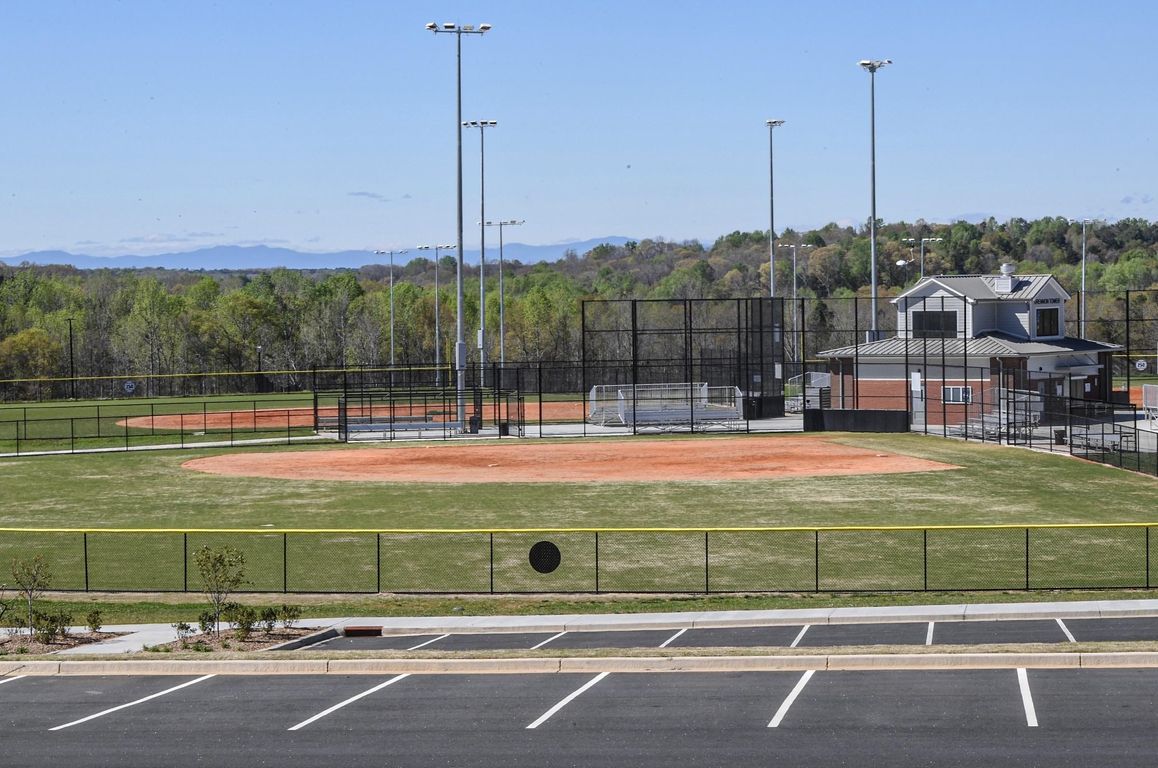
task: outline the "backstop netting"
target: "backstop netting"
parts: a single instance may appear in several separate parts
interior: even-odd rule
[[[588,422],[601,426],[671,427],[691,424],[705,426],[713,425],[728,426],[742,419],[742,393],[737,387],[723,386],[712,387],[705,382],[627,385],[597,385],[590,390]]]

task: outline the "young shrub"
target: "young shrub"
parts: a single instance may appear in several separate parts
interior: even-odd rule
[[[245,642],[249,638],[258,622],[258,614],[252,607],[240,605],[234,609],[231,621],[234,626],[234,634],[236,639],[241,642]]]
[[[71,631],[72,613],[65,610],[60,610],[53,612],[34,611],[33,617],[34,627],[33,636],[39,642],[47,644],[53,644],[57,638],[67,639]]]
[[[200,613],[198,619],[198,628],[202,634],[208,634],[214,630],[216,618],[213,610],[207,610]]]
[[[278,610],[272,607],[266,607],[261,609],[259,619],[264,633],[268,635],[273,633],[276,628],[278,617]]]
[[[34,606],[36,601],[51,585],[52,577],[48,564],[38,553],[31,562],[15,558],[12,562],[12,573],[13,581],[27,609],[27,627],[30,633],[35,632],[34,621]]]
[[[180,642],[183,648],[187,647],[189,638],[195,633],[192,626],[185,622],[180,622],[175,624],[171,625],[175,631]]]
[[[220,621],[223,609],[230,597],[241,585],[245,583],[245,557],[243,553],[228,546],[213,548],[206,546],[195,552],[194,558],[202,583],[202,590],[213,607],[215,631],[220,635]]]
[[[6,594],[7,585],[0,582],[0,627],[10,627],[13,619],[15,619],[15,609],[19,601],[19,595],[14,596],[10,599],[6,599]]]
[[[56,638],[57,630],[54,617],[49,614],[36,610],[32,616],[32,626],[31,633],[32,637],[36,642],[46,644],[52,644]]]
[[[86,615],[86,625],[90,633],[95,634],[101,633],[102,625],[102,612],[98,609],[91,609]]]
[[[283,604],[278,611],[278,616],[284,629],[289,629],[293,628],[297,621],[301,619],[302,611],[300,606],[285,605]]]
[[[56,634],[63,640],[67,640],[71,633],[72,628],[73,616],[71,612],[64,609],[60,609],[53,614],[56,627]]]

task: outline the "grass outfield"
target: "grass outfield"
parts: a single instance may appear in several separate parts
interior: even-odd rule
[[[218,476],[183,470],[180,464],[192,458],[226,452],[221,449],[0,459],[0,481],[4,490],[0,527],[277,528],[381,528],[648,527],[919,525],[1150,522],[1158,518],[1154,503],[1158,480],[1064,456],[915,435],[833,435],[841,443],[955,464],[963,469],[928,473],[706,482],[550,484],[430,484],[279,480]],[[357,447],[266,448],[261,450],[358,450]],[[525,449],[535,451],[535,440],[525,440]],[[635,439],[625,438],[625,451]]]
[[[375,482],[294,481],[218,476],[183,470],[180,463],[209,451],[46,457],[0,460],[0,478],[8,500],[0,514],[0,527],[336,529],[910,526],[1153,522],[1154,479],[1062,456],[913,435],[833,435],[842,444],[952,463],[961,469],[922,473],[707,482],[422,484]],[[0,534],[0,560],[45,551],[63,589],[142,590],[197,589],[191,554],[202,546],[229,544],[247,552],[251,590],[341,592],[507,592],[540,591],[692,592],[705,590],[704,549],[710,549],[712,589],[730,591],[993,589],[1142,586],[1150,582],[1150,538],[1146,528],[1034,531],[1031,575],[1026,573],[1025,530],[965,531],[825,532],[814,541],[812,532],[744,533],[668,533],[551,534],[564,554],[563,565],[547,576],[530,569],[526,553],[539,537],[533,534],[354,534],[205,533],[63,534]],[[699,437],[686,441],[691,452],[699,441],[725,437]],[[624,438],[624,452],[644,438]],[[534,440],[519,445],[534,452]]]
[[[0,406],[0,453],[7,453],[80,449],[114,449],[135,446],[222,441],[260,438],[311,435],[313,429],[292,427],[275,416],[268,416],[259,421],[242,416],[235,427],[205,429],[198,417],[204,414],[228,411],[250,412],[255,411],[313,408],[312,393],[187,397],[10,404]],[[184,430],[125,425],[127,419],[181,414],[188,416]]]

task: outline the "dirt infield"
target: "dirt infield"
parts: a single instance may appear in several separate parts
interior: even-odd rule
[[[313,408],[266,409],[131,417],[117,422],[122,427],[184,431],[276,429],[297,428],[312,428],[314,424]],[[392,416],[401,420],[423,416],[435,423],[454,419],[453,415],[430,412],[442,406],[423,407],[407,405],[387,406],[372,407],[372,416],[386,420]],[[585,417],[584,402],[542,402],[543,419],[553,422],[568,421],[580,421]],[[538,402],[527,402],[524,408],[524,418],[527,423],[538,421],[540,411]],[[319,417],[337,419],[337,407],[319,407]],[[492,422],[496,416],[494,405],[484,406],[483,417],[486,422]],[[349,416],[370,415],[371,409],[350,407]],[[505,407],[499,409],[499,418],[505,418]]]
[[[731,480],[920,472],[959,468],[948,464],[842,445],[819,437],[801,436],[793,437],[557,443],[514,441],[509,443],[267,453],[227,454],[191,460],[181,465],[187,469],[216,474],[294,480],[321,480],[450,483],[519,482],[648,482],[682,480]]]

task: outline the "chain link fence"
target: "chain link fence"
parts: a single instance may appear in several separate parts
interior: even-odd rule
[[[241,591],[260,593],[394,593],[437,594],[840,592],[1149,588],[1151,580],[1151,524],[869,528],[656,529],[444,531],[301,531],[0,530],[0,560],[6,564],[40,555],[50,564],[53,591],[148,592],[197,592],[202,588],[195,557],[202,548],[230,547],[244,553],[246,581]]]

